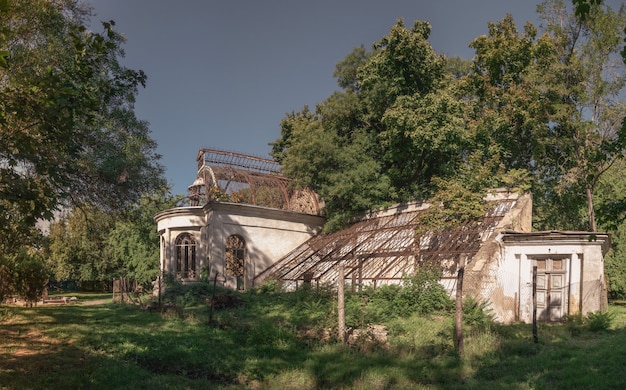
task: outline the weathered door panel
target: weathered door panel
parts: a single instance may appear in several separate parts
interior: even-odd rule
[[[537,297],[537,313],[539,321],[562,321],[567,313],[567,276],[564,259],[542,259],[536,260],[538,272],[536,289]]]

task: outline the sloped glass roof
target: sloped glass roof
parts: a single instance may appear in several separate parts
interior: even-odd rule
[[[378,285],[399,282],[405,277],[413,274],[419,265],[430,262],[435,262],[443,267],[443,279],[455,277],[456,265],[462,255],[468,264],[486,239],[492,236],[498,223],[515,206],[517,197],[506,197],[501,199],[488,201],[488,210],[482,220],[446,230],[441,233],[428,232],[421,234],[416,231],[419,215],[427,209],[428,205],[415,204],[402,206],[361,219],[345,229],[334,233],[315,236],[295,249],[281,260],[257,277],[258,280],[274,279],[286,283],[312,282],[320,284],[335,285],[338,275],[338,264],[343,265],[345,279],[360,284]]]

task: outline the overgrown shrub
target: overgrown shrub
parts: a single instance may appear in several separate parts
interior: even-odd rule
[[[580,313],[566,316],[566,326],[569,332],[573,335],[579,334],[585,329],[596,332],[607,330],[610,328],[615,317],[614,313],[607,311],[598,311],[594,312],[591,312],[584,316]]]
[[[581,333],[584,329],[586,318],[580,313],[565,316],[565,325],[570,334],[575,336]]]
[[[415,276],[405,279],[404,283],[405,299],[414,299],[415,304],[411,306],[415,312],[422,314],[428,314],[442,310],[450,310],[453,306],[453,302],[445,288],[438,282],[441,280],[442,272],[438,265],[422,265],[418,270]]]
[[[267,281],[266,281],[258,287],[253,288],[253,292],[260,294],[271,294],[283,292],[279,282],[276,280],[269,280]]]
[[[173,275],[166,273],[163,278],[163,283],[166,285],[161,295],[162,302],[174,303],[176,302],[176,298],[184,293],[184,285],[177,279]]]
[[[12,295],[16,295],[31,304],[39,300],[42,296],[49,277],[49,273],[41,255],[37,250],[30,248],[21,248],[17,253],[7,256],[0,255],[0,304],[6,298]]]
[[[211,297],[213,292],[213,287],[207,283],[201,282],[183,286],[183,291],[182,298],[185,306],[193,306],[203,304],[205,304],[207,299]]]
[[[594,332],[603,331],[609,329],[616,315],[608,311],[598,311],[594,312],[588,313],[587,318],[587,325],[589,329]]]
[[[163,302],[177,308],[181,308],[213,304],[213,309],[217,310],[222,309],[235,308],[241,306],[244,302],[239,293],[222,287],[214,287],[212,283],[200,282],[185,285],[173,278],[166,279],[166,288],[162,298]]]
[[[467,296],[463,301],[463,322],[468,325],[484,328],[488,327],[495,322],[495,317],[493,311],[489,306],[488,302],[484,300],[478,300],[471,296]]]
[[[360,294],[350,298],[350,302],[346,304],[347,311],[349,310],[355,321],[363,323],[369,323],[380,322],[392,317],[407,317],[415,313],[423,315],[431,314],[440,311],[447,311],[453,308],[453,302],[445,289],[439,282],[441,275],[441,270],[436,266],[422,266],[414,276],[405,278],[402,284],[386,285],[376,288],[367,288]]]
[[[216,310],[225,309],[236,308],[244,304],[243,300],[239,296],[234,293],[228,292],[220,292],[213,295],[209,298],[207,298],[205,302],[210,305]]]

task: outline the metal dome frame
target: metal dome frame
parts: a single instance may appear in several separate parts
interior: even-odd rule
[[[320,215],[321,211],[318,196],[312,190],[296,188],[288,178],[282,176],[279,163],[270,159],[222,150],[202,148],[198,152],[197,157],[198,169],[197,178],[189,188],[189,202],[191,206],[198,206],[213,201],[222,201],[255,205],[316,215]]]

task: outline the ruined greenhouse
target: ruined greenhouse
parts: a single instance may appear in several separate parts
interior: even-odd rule
[[[201,149],[197,157],[198,167],[196,179],[189,188],[189,205],[162,211],[155,216],[160,236],[160,266],[162,271],[173,275],[185,283],[198,282],[202,268],[206,270],[227,288],[243,290],[260,285],[268,279],[277,280],[287,288],[297,288],[304,284],[323,284],[336,285],[340,266],[347,286],[354,289],[400,282],[423,264],[439,264],[443,270],[442,283],[451,294],[455,293],[457,268],[460,261],[466,263],[463,293],[488,301],[496,316],[501,322],[530,321],[532,312],[532,267],[537,266],[536,291],[540,320],[557,321],[569,314],[595,312],[605,306],[604,255],[611,244],[608,235],[600,233],[551,231],[531,232],[532,195],[495,190],[485,198],[488,208],[482,220],[440,233],[417,233],[418,216],[428,208],[428,204],[416,202],[396,205],[364,214],[344,230],[329,234],[321,233],[324,222],[322,201],[313,191],[295,189],[281,173],[277,163],[269,159],[212,149]]]

